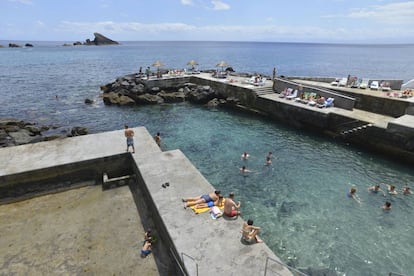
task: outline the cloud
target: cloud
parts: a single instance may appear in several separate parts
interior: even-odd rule
[[[379,32],[375,32],[369,28],[361,28],[360,26],[353,28],[333,28],[329,27],[325,28],[310,26],[290,26],[276,25],[272,24],[256,26],[250,25],[219,25],[197,26],[178,22],[172,23],[148,24],[136,22],[115,22],[111,21],[93,22],[73,22],[65,21],[58,25],[55,31],[59,33],[69,33],[79,35],[83,37],[91,36],[91,32],[98,32],[112,36],[114,39],[127,40],[137,40],[138,37],[144,37],[155,40],[170,39],[177,40],[205,40],[242,41],[247,39],[250,41],[300,41],[331,42],[360,42],[365,43],[371,41],[380,41],[387,42],[391,40],[395,42],[413,42],[414,32],[414,28],[384,28]]]
[[[10,2],[15,2],[28,5],[32,5],[33,4],[32,0],[6,0]]]
[[[230,5],[227,4],[221,1],[217,0],[214,0],[210,2],[213,4],[213,9],[216,10],[228,10],[230,9]]]
[[[378,21],[390,25],[401,24],[405,24],[414,25],[414,1],[410,1],[404,2],[393,3],[382,5],[378,5],[372,6],[368,8],[364,8],[352,9],[349,13],[345,14],[339,14],[325,15],[321,18],[342,18],[361,19],[365,19]]]
[[[181,0],[181,4],[186,5],[193,5],[193,1],[191,0]]]

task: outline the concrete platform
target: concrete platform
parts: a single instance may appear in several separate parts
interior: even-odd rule
[[[159,275],[153,254],[143,260],[140,255],[144,231],[137,214],[131,194],[128,187],[123,187],[103,192],[100,186],[89,186],[60,193],[43,196],[20,202],[0,206],[0,275]]]
[[[0,266],[6,275],[10,272],[34,274],[65,273],[81,274],[89,272],[99,274],[116,273],[122,264],[130,271],[139,271],[138,266],[142,260],[137,253],[138,248],[132,247],[142,234],[142,227],[137,227],[137,208],[125,187],[102,192],[94,190],[98,186],[86,188],[91,190],[91,194],[82,189],[78,189],[1,206],[0,213],[1,247],[0,256],[8,262]],[[214,188],[179,150],[162,152],[144,127],[134,128],[136,153],[131,155],[137,169],[138,178],[143,179],[145,183],[137,183],[136,187],[143,184],[148,192],[145,196],[156,207],[152,216],[162,222],[158,227],[167,229],[164,239],[172,241],[173,245],[169,250],[176,251],[180,260],[190,275],[209,275],[263,275],[266,270],[271,275],[292,275],[290,271],[278,263],[279,259],[265,244],[244,245],[240,242],[241,235],[242,219],[232,220],[219,219],[214,221],[208,213],[196,215],[189,209],[185,210],[181,198],[188,196],[195,196],[212,191]],[[118,155],[124,159],[126,146],[122,130],[114,131],[8,148],[0,149],[0,160],[1,164],[0,177],[32,170],[40,170],[66,164]],[[127,259],[121,261],[111,270],[103,265],[100,271],[99,262],[116,262],[117,257],[127,253]],[[169,188],[162,188],[161,183],[170,182]],[[56,253],[58,257],[54,263],[49,261]],[[108,238],[113,238],[107,245],[102,241]],[[110,248],[125,236],[125,240]],[[67,253],[70,257],[67,261],[63,258]],[[35,254],[36,258],[33,262],[29,261]],[[222,191],[225,195],[231,191]],[[95,249],[99,250],[102,255],[98,254]],[[75,261],[82,265],[74,265]],[[37,264],[30,269],[32,263]],[[10,211],[16,215],[10,216]],[[154,256],[158,256],[155,249]],[[12,247],[13,251],[6,249]]]
[[[395,118],[375,113],[365,111],[357,109],[349,110],[334,107],[324,108],[319,108],[315,106],[311,106],[298,102],[293,101],[295,100],[288,100],[284,98],[280,98],[278,94],[267,94],[269,95],[258,96],[268,99],[290,105],[298,106],[298,107],[316,112],[325,113],[323,114],[333,113],[345,116],[351,119],[368,122],[378,127],[386,129],[388,125],[388,123],[395,120]]]
[[[414,116],[412,115],[404,115],[390,122],[388,127],[389,131],[394,132],[403,133],[410,136],[414,136]]]

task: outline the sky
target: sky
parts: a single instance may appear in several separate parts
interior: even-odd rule
[[[394,0],[225,0],[53,0],[0,0],[0,40],[41,41],[83,41],[88,38],[93,39],[93,33],[97,32],[117,41],[252,41],[330,43],[414,43],[414,1]]]

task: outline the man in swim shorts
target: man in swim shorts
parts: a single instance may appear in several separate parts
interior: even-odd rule
[[[225,199],[224,206],[224,214],[229,217],[234,217],[241,214],[239,210],[241,204],[239,200],[237,204],[234,201],[234,194],[232,191],[229,195],[229,197]]]
[[[209,194],[205,194],[198,197],[183,198],[182,200],[184,203],[184,208],[198,204],[205,203],[214,202],[218,200],[221,192],[219,190],[215,190],[215,191]]]
[[[131,153],[135,153],[134,142],[133,138],[134,136],[134,131],[131,129],[126,125],[125,124],[125,129],[124,134],[126,138],[127,146],[127,147],[126,151],[128,152],[129,147],[132,147],[133,152]]]
[[[144,258],[148,256],[152,251],[151,250],[151,239],[146,239],[148,240],[145,240],[144,244],[141,250],[141,257]]]

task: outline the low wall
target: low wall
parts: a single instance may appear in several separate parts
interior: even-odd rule
[[[75,163],[71,163],[54,167],[51,167],[9,175],[0,176],[0,203],[14,202],[52,192],[65,190],[80,186],[102,184],[103,180],[103,173],[107,173],[110,178],[132,174],[130,154],[123,154],[84,161]]]
[[[357,93],[350,92],[341,92],[354,98],[355,98],[355,108],[375,113],[393,117],[396,118],[408,113],[411,111],[414,112],[414,103],[411,103],[405,100],[393,97],[380,97],[374,94],[378,92],[373,92],[373,95]]]
[[[211,87],[222,95],[227,98],[232,97],[239,99],[241,104],[247,106],[252,106],[256,100],[256,94],[252,89],[233,85],[227,82],[222,82],[218,79],[216,80],[212,80],[195,77],[191,77],[190,81],[199,85],[207,85]]]
[[[349,110],[353,110],[355,103],[355,99],[326,89],[317,88],[310,86],[300,84],[284,79],[276,78],[273,85],[273,89],[279,93],[287,88],[298,89],[299,93],[302,92],[313,92],[326,98],[331,97],[335,99],[334,104],[337,108],[338,107]]]

